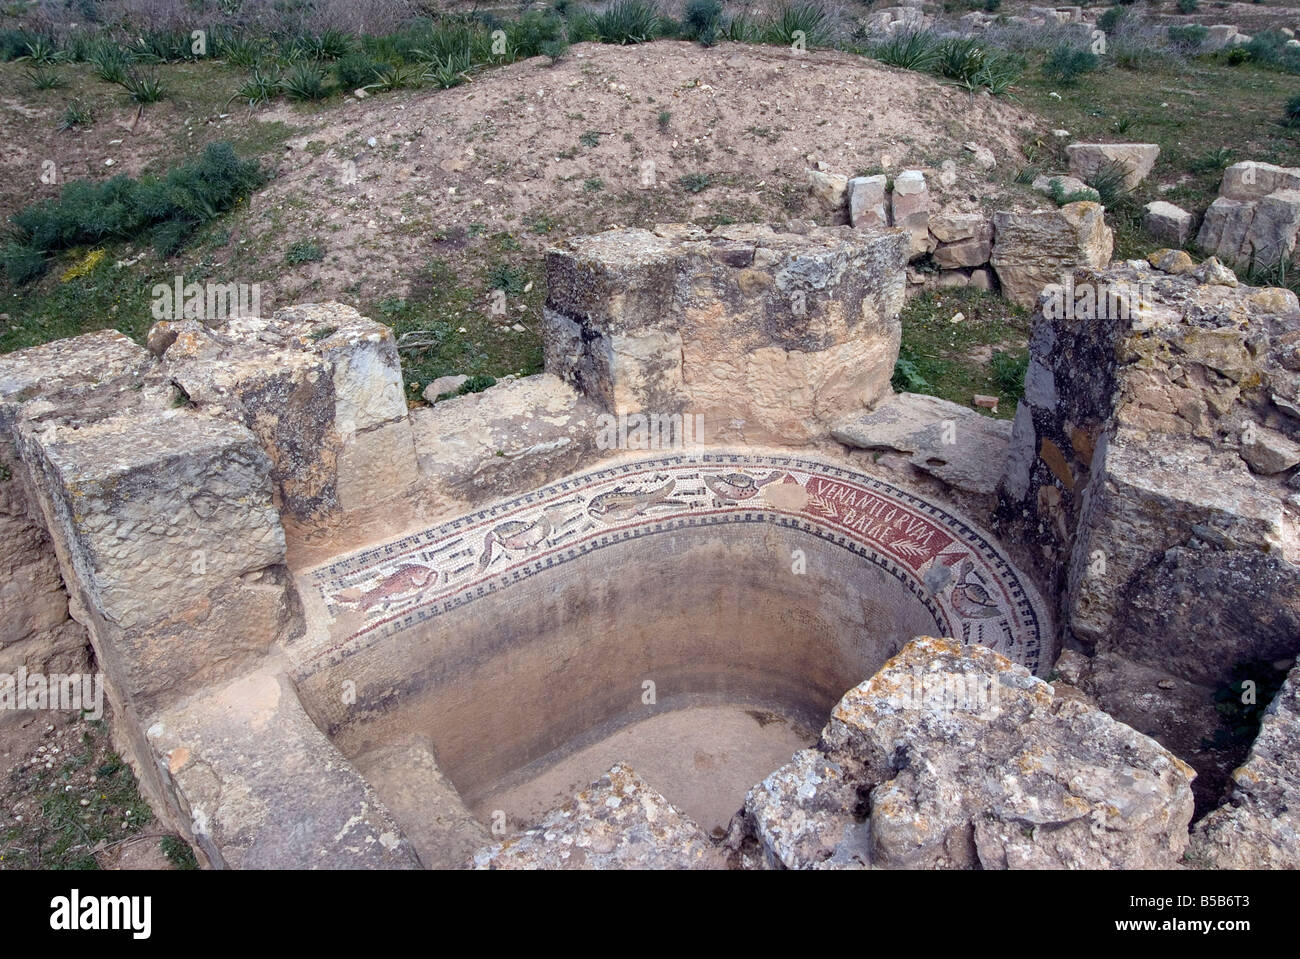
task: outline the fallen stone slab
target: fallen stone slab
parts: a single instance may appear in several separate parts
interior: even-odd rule
[[[308,717],[289,682],[269,664],[226,685],[209,690],[159,717],[146,733],[179,812],[189,824],[193,840],[216,868],[336,869],[419,868],[417,855],[373,790]]]
[[[471,503],[550,482],[598,456],[600,409],[559,378],[547,373],[529,377],[501,381],[486,390],[444,400],[429,408],[412,410],[411,420],[420,472],[426,483],[449,497]]]
[[[376,791],[413,847],[424,867],[431,869],[452,869],[462,867],[476,850],[492,841],[486,826],[474,817],[457,790],[438,765],[431,742],[423,736],[412,735],[404,741],[389,743],[355,757],[352,763]]]
[[[1085,193],[1094,201],[1098,199],[1097,193],[1082,180],[1076,177],[1063,174],[1041,174],[1032,181],[1032,190],[1051,196],[1053,192],[1053,183],[1059,183],[1062,196],[1070,196]]]
[[[471,860],[475,869],[726,869],[726,855],[691,818],[685,816],[626,764],[614,764],[607,774],[579,793],[566,807],[549,813],[538,826],[506,841],[478,850]]]
[[[923,394],[903,393],[889,398],[870,410],[844,418],[832,427],[831,436],[845,445],[865,449],[892,449],[909,454],[912,465],[961,490],[981,494],[993,493],[1002,473],[1004,452],[1011,438],[1011,421],[991,418],[949,401]]]

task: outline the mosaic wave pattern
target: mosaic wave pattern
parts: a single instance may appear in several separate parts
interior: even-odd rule
[[[310,571],[306,577],[334,621],[346,617],[355,628],[312,658],[338,661],[353,651],[616,542],[671,531],[720,523],[773,523],[816,536],[847,549],[901,581],[934,615],[942,634],[993,648],[1036,673],[1047,622],[1042,601],[985,534],[962,518],[880,480],[846,469],[801,457],[687,453],[621,464],[573,477],[435,527],[337,560]]]

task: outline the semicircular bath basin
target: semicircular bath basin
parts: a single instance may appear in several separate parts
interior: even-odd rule
[[[954,513],[865,474],[802,456],[692,452],[623,462],[577,476],[308,571],[300,578],[315,639],[299,647],[295,677],[304,704],[315,720],[365,773],[365,754],[415,733],[429,743],[439,766],[471,809],[492,809],[492,799],[580,751],[642,722],[680,708],[728,705],[786,721],[806,745],[844,692],[866,679],[915,635],[940,635],[991,647],[1034,671],[1050,661],[1042,645],[1051,635],[1044,604],[986,533]],[[788,758],[790,738],[768,745]],[[700,722],[725,722],[705,711]]]

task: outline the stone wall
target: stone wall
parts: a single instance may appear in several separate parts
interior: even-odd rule
[[[1284,660],[1300,650],[1300,500],[1296,467],[1300,462],[1300,308],[1290,291],[1246,287],[1213,261],[1191,272],[1185,253],[1171,259],[1164,253],[1151,257],[1183,272],[1169,275],[1139,263],[1073,274],[1073,291],[1059,287],[1043,292],[1035,318],[1024,400],[1017,412],[995,523],[1005,539],[1023,544],[1038,560],[1060,602],[1065,638],[1093,656],[1086,685],[1115,716],[1153,734],[1191,762],[1219,726],[1212,695],[1238,663]],[[1085,308],[1084,294],[1097,296],[1100,308]]]

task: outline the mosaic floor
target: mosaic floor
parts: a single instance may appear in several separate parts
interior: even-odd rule
[[[308,572],[305,577],[331,619],[348,621],[348,633],[314,654],[313,663],[336,661],[387,636],[415,626],[621,540],[719,523],[773,523],[829,541],[888,571],[924,603],[947,635],[988,646],[1037,672],[1042,640],[1050,632],[1042,601],[984,533],[959,516],[882,481],[812,459],[790,456],[685,453],[635,461],[582,474],[423,531],[343,557]]]

